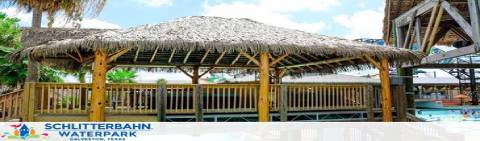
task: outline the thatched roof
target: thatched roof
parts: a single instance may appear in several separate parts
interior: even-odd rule
[[[101,33],[106,31],[110,31],[113,29],[85,29],[63,28],[45,28],[37,29],[27,28],[23,28],[22,31],[22,42],[23,46],[28,47],[37,46],[51,41],[55,41],[67,39],[77,39],[82,38],[89,35]]]
[[[335,37],[331,37],[268,25],[247,19],[243,19],[212,17],[205,17],[187,17],[155,25],[146,25],[123,30],[114,30],[88,36],[78,39],[68,39],[51,42],[37,46],[24,48],[12,55],[13,58],[20,58],[30,55],[38,59],[45,64],[67,68],[74,68],[79,66],[83,63],[92,63],[87,61],[83,62],[76,61],[70,56],[81,53],[84,59],[93,55],[93,50],[102,48],[111,53],[124,49],[129,50],[110,64],[117,65],[134,65],[171,67],[178,66],[192,66],[234,68],[258,68],[245,57],[238,54],[240,50],[253,55],[263,51],[269,51],[273,59],[286,53],[290,54],[287,58],[279,63],[276,67],[285,68],[293,72],[326,72],[330,73],[339,70],[361,69],[370,66],[361,56],[368,55],[379,57],[386,57],[394,64],[418,60],[418,55],[406,50],[363,43]],[[305,64],[298,66],[291,65]],[[309,65],[305,63],[315,63]]]
[[[392,21],[403,14],[410,10],[414,7],[422,3],[426,2],[431,0],[386,0],[385,15],[383,31],[385,41],[388,41],[387,34],[389,33],[393,36],[393,31],[392,33],[393,26]],[[442,21],[439,28],[439,31],[444,32],[445,36],[442,38],[438,39],[438,44],[451,45],[454,41],[463,40],[454,32],[461,32],[461,28],[456,24],[455,24],[453,19],[447,14],[443,14]],[[447,0],[451,5],[458,9],[467,20],[469,16],[468,13],[468,5],[467,0]],[[422,32],[422,36],[426,30],[428,23],[430,13],[428,16],[424,16],[421,18]],[[393,42],[392,38],[390,41]]]

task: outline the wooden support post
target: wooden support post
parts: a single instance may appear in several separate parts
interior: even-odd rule
[[[259,69],[260,73],[260,79],[259,81],[260,85],[259,89],[258,108],[258,114],[259,122],[268,122],[270,117],[269,94],[269,56],[268,58],[269,53],[267,52],[261,52],[260,55]]]
[[[415,38],[417,46],[417,50],[421,50],[422,45],[422,41],[421,26],[421,19],[420,17],[416,17],[415,22]]]
[[[192,80],[192,84],[198,84],[199,82],[200,75],[199,74],[199,66],[194,66],[193,69],[193,73],[191,78]]]
[[[156,93],[157,96],[156,97],[157,117],[158,121],[163,122],[167,121],[166,120],[166,114],[167,96],[167,91],[166,82],[160,82],[160,83],[156,85],[158,85]]]
[[[280,121],[284,122],[288,121],[288,95],[287,86],[285,85],[281,85],[280,88],[280,107],[279,111],[280,117]]]
[[[373,109],[374,105],[374,90],[372,85],[368,85],[367,92],[366,91],[367,98],[366,96],[367,100],[366,98],[367,106],[366,108],[367,112],[367,120],[370,121],[375,121],[374,117],[374,113]]]
[[[423,39],[421,48],[420,48],[422,52],[426,53],[427,51],[428,40],[431,34],[433,25],[435,20],[435,17],[438,15],[436,14],[439,8],[440,8],[440,4],[438,2],[434,8],[433,8],[429,21],[425,34]]]
[[[412,14],[410,24],[409,22],[408,28],[406,34],[405,41],[403,43],[405,44],[401,45],[404,47],[402,48],[410,49],[411,45],[410,43],[412,39],[413,40],[411,35],[416,32],[411,33],[414,29],[414,25],[416,20],[415,15],[416,15],[416,11]]]
[[[35,83],[30,82],[26,82],[24,86],[23,98],[22,105],[22,111],[21,120],[25,122],[33,122],[34,120],[34,112],[35,104],[34,106],[35,94]]]
[[[195,105],[195,118],[197,122],[203,122],[203,86],[201,85],[196,85],[194,93],[195,101],[194,99]]]
[[[415,98],[414,94],[413,77],[413,69],[411,68],[401,68],[399,74],[403,77],[403,81],[405,86],[405,92],[406,96],[407,108],[415,108]],[[414,115],[415,111],[406,111]]]
[[[430,52],[431,47],[435,44],[434,40],[438,32],[438,30],[443,14],[444,10],[443,8],[439,8],[438,13],[436,17],[435,22],[430,35],[428,40],[428,44],[426,48],[426,53],[429,54]]]
[[[393,121],[392,114],[392,109],[391,111],[392,106],[391,93],[390,85],[389,66],[388,60],[385,58],[381,58],[380,60],[380,64],[381,68],[379,68],[380,74],[381,85],[382,105],[383,121],[385,122],[389,122]]]
[[[405,35],[404,28],[400,25],[395,24],[395,34],[396,38],[395,42],[396,40],[396,45],[398,48],[402,48],[404,45]]]
[[[398,121],[402,122],[406,122],[407,120],[406,113],[407,115],[407,102],[405,90],[405,85],[395,85],[393,91],[393,97],[395,97],[395,103],[396,113],[398,120]]]
[[[28,121],[29,121],[33,122],[34,120],[35,108],[36,106],[35,105],[36,89],[36,83],[32,83],[30,86],[30,91],[29,91],[30,93],[28,99],[29,97],[28,108],[29,106],[28,111]]]
[[[105,101],[106,83],[107,61],[107,51],[104,49],[100,49],[95,51],[95,55],[94,68],[92,76],[93,77],[92,86],[92,90],[91,103],[89,115],[89,121],[94,122],[104,122],[105,120],[104,110],[105,106]]]

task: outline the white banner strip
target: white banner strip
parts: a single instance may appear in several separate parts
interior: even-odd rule
[[[244,141],[298,141],[302,140],[311,141],[315,140],[338,141],[402,141],[406,140],[411,141],[422,141],[426,140],[443,141],[478,141],[480,138],[480,126],[474,122],[470,122],[404,123],[384,123],[378,122],[360,123],[342,122],[334,123],[324,122],[320,123],[304,122],[246,123],[167,123],[169,122],[161,123],[121,123],[109,122],[105,123],[61,122],[51,122],[17,123],[12,122],[10,123],[0,123],[1,135],[0,140],[51,140],[58,141],[62,140],[71,141],[123,141],[127,140],[142,141],[157,141],[161,140],[170,141],[223,141],[227,140]]]

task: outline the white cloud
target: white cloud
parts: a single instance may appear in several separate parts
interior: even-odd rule
[[[148,6],[155,7],[167,6],[171,6],[172,5],[174,0],[136,0],[139,2]]]
[[[332,6],[335,0],[301,0],[302,2],[296,2],[284,0],[272,1],[274,0],[261,0],[259,4],[255,4],[247,3],[239,1],[230,3],[210,4],[207,2],[205,2],[203,7],[204,9],[202,14],[206,16],[214,16],[236,18],[247,18],[271,25],[294,29],[301,30],[309,32],[319,32],[327,27],[325,23],[321,21],[315,22],[298,22],[293,20],[291,15],[287,14],[287,12],[299,11],[308,10],[325,10]],[[315,8],[308,4],[315,4],[319,1],[323,1],[328,4]],[[287,8],[290,3],[291,7]]]
[[[349,33],[345,35],[345,38],[351,39],[362,38],[381,38],[382,36],[382,31],[384,14],[383,11],[365,10],[366,11],[361,11],[357,12],[350,16],[348,15],[339,15],[334,17],[333,19],[335,22],[340,24],[340,25],[350,29]]]
[[[81,24],[81,28],[90,28],[107,29],[120,29],[121,27],[121,26],[101,20],[95,19],[85,18],[87,19],[83,19],[80,24]],[[73,23],[72,22],[68,22],[68,24],[64,19],[66,18],[62,17],[58,17],[60,18],[56,18],[56,20],[53,25],[53,27],[60,27],[67,28],[71,28],[73,27]]]
[[[25,11],[20,11],[15,8],[9,7],[11,8],[0,9],[0,12],[3,12],[8,15],[6,16],[13,17],[20,19],[20,25],[24,26],[32,24],[31,23],[32,14],[31,13],[23,12]]]
[[[0,9],[0,12],[4,12],[5,13],[10,17],[15,17],[19,19],[20,19],[20,25],[26,27],[31,26],[32,17],[32,13],[28,13],[23,11],[16,10],[18,9],[11,7],[10,8]],[[84,18],[80,23],[82,28],[94,28],[113,29],[117,29],[121,28],[121,26],[105,21],[100,20],[92,18]],[[55,21],[53,25],[53,27],[58,27],[69,28],[73,27],[71,22],[67,23],[65,19],[66,19],[63,15],[59,14],[60,15],[55,18]],[[44,19],[42,22],[42,26],[45,27],[48,21]]]

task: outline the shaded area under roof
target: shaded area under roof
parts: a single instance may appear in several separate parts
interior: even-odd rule
[[[384,23],[383,30],[384,36],[382,37],[388,42],[387,36],[389,32],[393,37],[394,32],[392,30],[394,29],[392,21],[403,14],[415,7],[429,1],[442,1],[440,0],[386,0],[385,13]],[[444,32],[445,36],[439,40],[437,44],[450,45],[454,42],[463,39],[454,32],[462,32],[462,30],[454,21],[448,14],[444,14],[442,20],[442,24],[439,25],[439,31]],[[469,16],[468,11],[468,0],[446,0],[454,7],[458,9],[463,16],[468,19]],[[424,33],[427,26],[430,15],[421,17],[422,35]],[[393,41],[392,39],[388,41]]]

